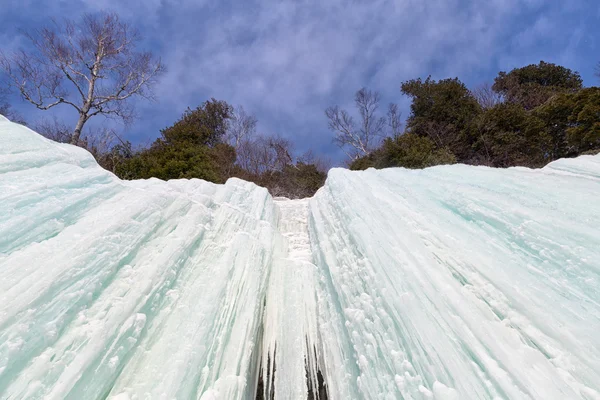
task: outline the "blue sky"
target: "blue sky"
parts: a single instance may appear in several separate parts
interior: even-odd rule
[[[241,1],[171,0],[84,0],[74,1],[0,0],[0,49],[16,49],[26,44],[19,31],[42,26],[51,17],[78,17],[81,13],[103,10],[115,11],[141,31],[145,38],[144,46],[161,57],[169,69],[156,89],[157,102],[138,104],[140,120],[121,131],[133,143],[146,143],[159,135],[159,130],[173,123],[188,106],[194,107],[211,97],[242,105],[259,119],[259,132],[286,136],[294,141],[297,154],[311,148],[337,162],[344,156],[332,143],[324,113],[326,106],[335,105],[351,108],[354,91],[364,86],[382,93],[384,109],[388,102],[400,103],[404,117],[408,116],[408,100],[399,93],[401,81],[431,75],[436,79],[457,76],[470,87],[492,81],[497,72],[545,60],[580,71],[586,86],[598,85],[594,70],[600,59],[600,3],[596,0],[345,0],[257,0]],[[14,107],[31,122],[42,115],[27,104],[15,100]],[[54,109],[53,113],[69,122],[75,117],[69,108]]]

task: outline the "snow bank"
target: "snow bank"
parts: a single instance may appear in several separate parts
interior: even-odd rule
[[[558,161],[541,170],[514,168],[504,170],[456,165],[413,171],[401,169],[355,172],[332,169],[326,184],[311,200],[272,199],[266,190],[235,178],[220,186],[198,180],[124,182],[100,168],[85,150],[47,140],[0,117],[0,399],[253,399],[259,385],[278,399],[305,399],[321,378],[331,399],[600,399],[600,155]]]

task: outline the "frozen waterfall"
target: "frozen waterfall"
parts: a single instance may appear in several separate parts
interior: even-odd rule
[[[0,116],[0,399],[202,399],[272,399],[315,399],[326,392],[329,399],[600,399],[600,155],[560,160],[538,171],[522,168],[498,169],[457,165],[415,170],[395,169],[355,172],[339,169],[330,170],[326,185],[310,200],[273,199],[264,188],[234,178],[221,186],[198,180],[122,181],[98,166],[88,152],[72,146],[54,143]]]

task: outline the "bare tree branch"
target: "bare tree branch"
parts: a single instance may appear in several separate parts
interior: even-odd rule
[[[325,114],[329,121],[329,129],[334,132],[334,141],[350,159],[355,159],[367,155],[380,144],[382,138],[386,136],[385,130],[387,119],[377,115],[380,99],[379,93],[362,88],[355,95],[355,105],[360,116],[360,123],[356,124],[352,117],[344,110],[340,110],[338,106],[330,107],[326,109]]]
[[[502,96],[493,90],[491,84],[485,83],[472,90],[471,92],[473,96],[478,102],[481,107],[485,110],[492,108],[496,105],[502,102]]]
[[[24,119],[19,113],[14,110],[8,100],[8,96],[11,92],[5,87],[0,87],[0,115],[5,117],[11,121],[19,124],[26,125],[26,121]]]
[[[389,131],[391,137],[396,138],[402,134],[402,130],[401,113],[397,104],[391,102],[388,107],[387,119]]]
[[[297,161],[306,164],[311,164],[315,166],[317,170],[326,174],[330,170],[333,165],[331,159],[327,158],[323,158],[319,156],[315,155],[312,148],[304,153],[299,157]]]
[[[61,122],[54,116],[52,120],[44,119],[40,120],[35,124],[33,129],[40,134],[45,137],[54,141],[62,143],[69,143],[71,139],[72,131],[70,127],[65,124]]]
[[[0,54],[0,67],[9,78],[9,82],[20,94],[22,98],[44,111],[62,104],[70,105],[77,111],[79,118],[71,136],[71,143],[78,144],[84,126],[90,118],[99,115],[119,119],[126,123],[135,118],[134,107],[130,100],[136,97],[150,100],[154,99],[153,87],[165,69],[161,61],[148,52],[136,52],[141,37],[138,32],[125,23],[114,13],[85,14],[79,22],[65,20],[61,23],[54,21],[51,26],[26,35],[33,45],[33,50],[28,52],[22,51],[10,55]]]
[[[255,116],[247,114],[242,106],[239,106],[234,109],[232,115],[229,120],[228,123],[226,135],[226,142],[237,150],[243,142],[249,140],[255,135],[256,131],[257,120]]]
[[[292,143],[287,139],[277,136],[269,137],[260,135],[255,137],[242,140],[236,152],[237,158],[237,164],[242,168],[254,175],[260,175],[267,172],[282,171],[286,165],[293,165],[294,161],[291,155],[293,149]]]

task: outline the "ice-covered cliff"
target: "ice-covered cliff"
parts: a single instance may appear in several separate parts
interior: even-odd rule
[[[600,155],[558,161],[541,170],[518,168],[504,170],[456,165],[409,171],[402,169],[356,172],[334,169],[315,198],[296,201],[271,198],[265,189],[234,178],[220,186],[201,181],[122,181],[100,168],[85,150],[49,141],[0,117],[0,399],[254,399],[258,391],[276,399],[304,399],[322,383],[330,399],[600,399]]]

